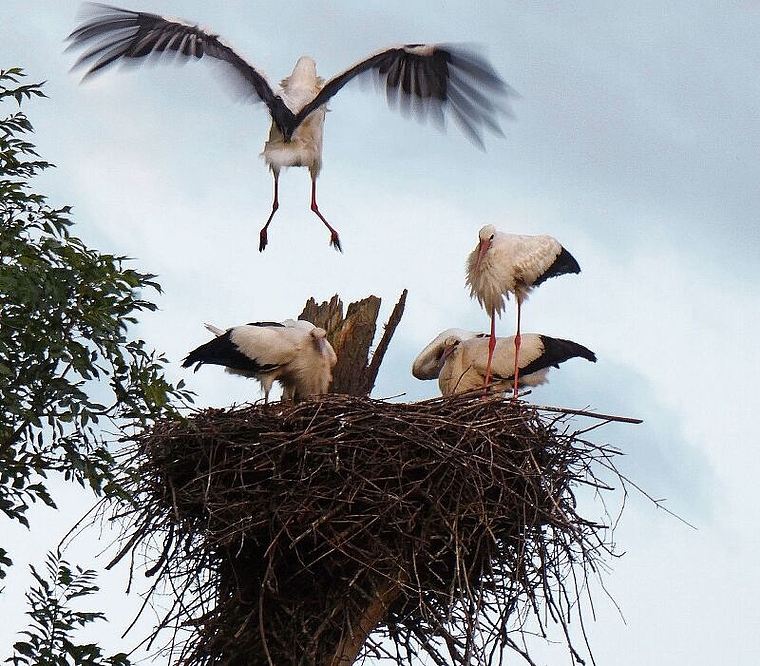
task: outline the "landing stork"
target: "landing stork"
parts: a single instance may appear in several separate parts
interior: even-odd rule
[[[484,129],[501,135],[497,116],[508,111],[508,100],[514,93],[484,58],[465,47],[452,45],[407,44],[378,51],[325,82],[316,72],[315,60],[307,56],[299,58],[291,75],[282,80],[276,91],[262,72],[249,63],[217,36],[194,25],[159,15],[91,3],[92,15],[68,36],[72,47],[88,49],[76,60],[75,67],[89,67],[85,78],[117,62],[173,52],[178,56],[200,58],[205,55],[223,62],[251,94],[251,99],[266,104],[273,123],[262,154],[273,175],[274,188],[271,212],[260,233],[259,251],[263,251],[268,241],[267,230],[278,207],[278,182],[281,168],[295,166],[308,167],[311,177],[311,208],[330,232],[330,244],[340,251],[341,245],[338,233],[320,212],[316,199],[316,180],[321,170],[323,127],[327,102],[353,78],[371,73],[385,85],[387,100],[423,120],[429,118],[441,128],[444,124],[444,116],[449,116],[472,142],[482,148]]]

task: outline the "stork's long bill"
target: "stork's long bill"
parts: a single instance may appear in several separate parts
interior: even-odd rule
[[[478,256],[475,264],[474,271],[477,271],[488,250],[489,250],[492,244],[493,240],[493,234],[488,239],[484,238],[480,240]]]
[[[443,366],[448,358],[456,347],[460,340],[456,338],[450,338],[446,340],[445,347],[440,357],[439,364],[439,371]]]

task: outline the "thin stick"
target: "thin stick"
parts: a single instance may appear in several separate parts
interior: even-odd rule
[[[635,424],[639,424],[643,423],[643,419],[602,414],[585,410],[537,405],[532,405],[532,407],[539,410],[577,415],[600,419],[607,421],[628,423]]]
[[[378,374],[379,369],[391,339],[399,323],[404,311],[406,299],[408,291],[404,289],[399,300],[395,306],[388,321],[385,326],[383,334],[373,354],[365,373],[366,391],[367,396],[371,392]]]

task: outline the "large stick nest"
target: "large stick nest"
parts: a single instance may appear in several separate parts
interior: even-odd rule
[[[410,404],[389,403],[366,398],[330,395],[319,401],[203,411],[186,420],[162,422],[136,439],[135,505],[124,515],[131,524],[123,555],[149,543],[158,548],[150,574],[171,587],[176,598],[162,626],[175,626],[174,656],[179,664],[274,665],[350,664],[357,656],[387,657],[401,664],[426,654],[439,664],[489,663],[509,649],[517,650],[531,663],[520,634],[528,617],[540,633],[548,617],[564,629],[570,651],[580,661],[567,632],[581,586],[607,555],[603,526],[577,515],[575,492],[581,484],[602,488],[594,467],[612,469],[613,450],[586,442],[568,432],[566,416],[547,418],[528,405],[463,397]]]

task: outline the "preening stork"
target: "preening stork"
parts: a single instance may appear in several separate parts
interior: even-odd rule
[[[443,331],[426,346],[416,357],[412,366],[412,375],[416,378],[422,380],[430,380],[438,378],[442,363],[442,359],[446,349],[451,340],[463,341],[473,338],[483,338],[488,337],[488,333],[482,333],[456,328],[451,328]]]
[[[484,129],[501,135],[497,116],[508,111],[508,100],[514,93],[484,58],[462,46],[411,44],[385,49],[369,56],[327,81],[317,76],[315,61],[307,55],[299,58],[291,75],[281,81],[279,89],[274,90],[263,73],[245,60],[217,36],[193,25],[158,15],[93,4],[93,14],[68,36],[72,47],[88,48],[77,60],[74,67],[89,66],[86,77],[123,59],[136,59],[168,52],[195,58],[206,56],[226,63],[238,82],[242,82],[252,99],[266,104],[273,122],[262,154],[273,174],[274,190],[271,213],[260,233],[260,252],[267,246],[267,230],[278,207],[278,182],[281,168],[293,166],[308,167],[311,177],[311,209],[330,231],[330,244],[341,251],[339,235],[320,212],[316,199],[316,181],[322,165],[322,143],[326,104],[342,87],[357,76],[373,74],[385,84],[388,101],[424,120],[429,118],[442,128],[445,114],[451,117],[469,139],[482,148]]]
[[[196,364],[195,371],[204,363],[224,366],[227,372],[257,379],[261,384],[267,404],[273,383],[277,381],[283,386],[283,399],[301,400],[308,396],[327,393],[337,359],[334,350],[326,338],[325,330],[305,321],[288,320],[282,323],[268,322],[251,323],[224,330],[209,324],[204,325],[217,337],[190,352],[183,362],[183,368]]]
[[[491,321],[489,353],[484,382],[486,388],[490,380],[490,367],[496,342],[495,319],[505,308],[505,303],[510,293],[514,295],[517,303],[517,326],[514,338],[515,354],[514,376],[519,379],[518,357],[521,343],[520,328],[521,305],[533,289],[549,278],[569,273],[580,273],[580,266],[573,256],[553,237],[546,235],[534,236],[510,234],[497,231],[493,225],[486,225],[480,230],[478,244],[468,257],[466,269],[466,283],[470,288],[472,294],[490,315]],[[517,382],[515,384],[513,397],[517,397]]]
[[[585,347],[572,341],[536,334],[525,334],[516,360],[516,349],[513,336],[498,338],[492,351],[489,339],[478,337],[462,340],[452,335],[445,341],[439,376],[439,387],[443,396],[467,392],[483,387],[486,374],[491,372],[492,378],[486,390],[495,393],[505,393],[509,390],[546,383],[549,369],[572,358],[580,357],[596,363],[596,355]],[[519,377],[514,369],[516,365],[519,369]],[[491,351],[492,359],[489,366]]]

